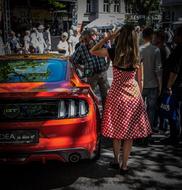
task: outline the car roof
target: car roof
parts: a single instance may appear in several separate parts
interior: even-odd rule
[[[40,60],[55,59],[59,59],[67,61],[69,60],[69,57],[64,56],[56,54],[49,53],[51,54],[20,54],[6,55],[0,56],[0,61],[11,60]]]

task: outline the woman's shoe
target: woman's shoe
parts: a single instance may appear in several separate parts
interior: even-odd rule
[[[129,173],[129,169],[126,169],[120,168],[120,172],[119,170],[120,175],[124,175]]]
[[[119,163],[111,161],[109,164],[109,167],[115,169],[119,169]]]

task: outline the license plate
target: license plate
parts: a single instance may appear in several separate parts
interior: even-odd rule
[[[39,142],[39,134],[37,130],[10,130],[6,131],[2,130],[4,131],[0,131],[0,144],[35,144]]]

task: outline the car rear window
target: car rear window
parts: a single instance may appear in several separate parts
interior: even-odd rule
[[[0,64],[0,83],[5,83],[30,82],[55,82],[62,81],[66,80],[67,66],[67,61],[63,60],[51,59],[47,59],[49,60],[20,60],[6,61],[2,61]]]

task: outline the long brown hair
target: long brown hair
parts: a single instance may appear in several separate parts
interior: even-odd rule
[[[128,68],[128,67],[137,68],[139,64],[139,48],[138,44],[137,35],[135,31],[133,26],[128,25],[124,25],[120,30],[119,34],[116,41],[115,59],[114,60],[113,65],[117,67]]]

